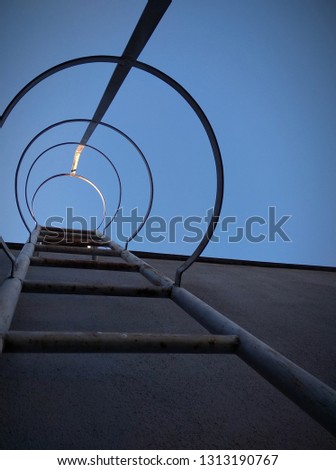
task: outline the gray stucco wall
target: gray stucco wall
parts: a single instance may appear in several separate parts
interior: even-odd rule
[[[335,449],[336,440],[328,433],[235,356],[150,355],[48,354],[6,354],[0,359],[0,449],[7,449],[303,449]],[[185,276],[183,285],[192,292],[331,386],[336,389],[336,288],[336,273],[328,272],[197,263]],[[206,331],[168,299],[148,299],[31,294],[21,294],[12,328],[23,330],[81,330],[188,333]],[[27,279],[48,279],[84,282],[90,280],[103,283],[145,285],[149,283],[139,274],[69,269],[31,267]],[[150,260],[151,264],[172,277],[178,261]],[[6,275],[9,264],[0,250],[0,277]]]

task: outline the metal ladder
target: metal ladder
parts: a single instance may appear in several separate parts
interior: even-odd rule
[[[27,293],[94,295],[163,298],[170,298],[173,285],[172,281],[159,273],[152,267],[115,243],[94,232],[86,232],[70,230],[66,231],[42,227],[37,227],[33,233],[30,240],[23,248],[17,259],[13,276],[5,281],[0,290],[1,301],[7,298],[7,303],[2,303],[1,329],[4,333],[2,337],[2,353],[11,352],[59,352],[104,352],[195,353],[233,353],[238,344],[238,338],[234,335],[167,335],[90,332],[29,332],[11,331],[10,326],[21,291]],[[131,272],[138,272],[154,285],[149,287],[105,286],[94,284],[35,281],[24,280],[29,266],[34,266],[108,270]],[[39,254],[49,252],[91,256],[120,257],[121,262],[111,262],[94,259],[54,258],[34,256],[35,252]],[[101,246],[109,248],[102,251]]]
[[[81,353],[86,352],[115,353],[197,353],[236,354],[334,435],[336,435],[336,392],[328,386],[265,344],[185,289],[178,286],[170,279],[130,252],[98,232],[59,229],[37,226],[13,264],[11,275],[0,287],[0,349],[1,353]],[[59,294],[166,298],[172,301],[208,330],[209,334],[196,335],[98,332],[62,332],[14,331],[10,329],[18,300],[21,292]],[[146,278],[152,285],[148,287],[104,286],[91,283],[74,283],[35,281],[24,280],[30,265],[34,266],[72,268],[137,272]],[[50,258],[39,255],[42,253],[53,253],[79,255],[90,255],[93,259],[64,258]],[[99,256],[108,257],[119,257],[121,261],[113,262],[98,259]]]

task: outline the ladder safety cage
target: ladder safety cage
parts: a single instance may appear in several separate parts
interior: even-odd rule
[[[11,111],[26,93],[43,80],[54,74],[71,67],[100,62],[117,64],[92,119],[72,119],[53,124],[36,135],[27,146],[20,158],[15,175],[15,195],[19,213],[29,233],[29,239],[15,258],[1,238],[0,243],[12,264],[10,276],[0,285],[0,349],[1,353],[79,353],[88,352],[111,353],[170,353],[193,354],[235,354],[244,361],[334,435],[336,435],[336,392],[331,388],[306,371],[295,364],[185,289],[180,286],[182,274],[195,262],[210,240],[217,224],[223,200],[224,182],[222,159],[216,136],[206,116],[198,104],[182,86],[169,76],[151,66],[138,61],[138,57],[170,4],[172,0],[149,0],[124,51],[122,56],[93,56],[70,60],[45,71],[25,86],[10,102],[0,119],[0,126],[4,124]],[[151,210],[153,198],[153,180],[151,170],[143,153],[131,138],[118,129],[101,121],[132,67],[140,69],[160,79],[181,95],[197,115],[210,142],[216,168],[216,182],[217,188],[212,217],[200,243],[192,255],[177,269],[174,281],[159,272],[152,266],[128,251],[128,245],[145,224]],[[86,178],[77,174],[78,160],[86,146],[92,148],[109,161],[118,176],[120,197],[117,206],[117,211],[121,203],[122,187],[118,172],[112,161],[97,148],[88,145],[88,141],[98,126],[104,126],[126,138],[137,150],[146,167],[150,189],[149,203],[144,220],[127,241],[124,248],[106,236],[106,226],[101,230],[76,230],[69,227],[65,229],[41,226],[35,216],[33,206],[33,199],[29,204],[27,188],[31,172],[37,161],[54,147],[71,144],[77,145],[70,172],[61,175]],[[47,294],[90,295],[165,298],[175,303],[207,330],[208,334],[196,335],[99,332],[95,331],[58,332],[52,331],[15,331],[10,328],[21,291]],[[25,280],[30,265],[51,268],[110,270],[139,273],[151,283],[150,287],[104,286],[93,283],[81,283],[34,281]],[[88,125],[81,140],[62,142],[41,152],[29,168],[24,187],[25,201],[35,227],[31,229],[23,214],[19,193],[19,176],[21,165],[30,146],[44,133],[55,127],[79,121]],[[61,255],[54,258],[46,257],[50,253]],[[33,198],[48,178],[35,191]],[[98,259],[100,255],[112,261]]]

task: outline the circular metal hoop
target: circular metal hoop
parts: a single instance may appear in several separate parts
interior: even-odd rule
[[[194,111],[198,117],[208,137],[212,149],[216,170],[216,178],[217,186],[213,214],[209,221],[207,229],[201,241],[194,251],[182,265],[177,269],[175,279],[175,284],[180,285],[182,273],[189,268],[203,251],[209,242],[214,232],[218,222],[223,200],[224,190],[224,172],[220,149],[214,132],[210,123],[202,109],[185,88],[168,75],[157,69],[147,64],[131,59],[115,56],[89,56],[66,61],[51,68],[36,77],[23,88],[13,99],[9,104],[1,117],[0,121],[1,127],[12,110],[24,95],[41,81],[58,72],[65,69],[76,66],[91,63],[116,63],[130,68],[134,67],[142,70],[158,78],[166,83],[181,95]]]
[[[125,133],[119,129],[105,122],[97,122],[97,124],[116,132],[128,141],[136,150],[140,156],[145,166],[149,182],[149,200],[145,216],[144,216],[143,220],[131,235],[126,241],[126,246],[140,231],[146,222],[150,214],[153,202],[154,191],[154,187],[152,173],[148,162],[145,156],[137,144]],[[31,233],[31,231],[22,211],[19,199],[18,184],[18,179],[21,166],[24,159],[29,149],[38,138],[50,130],[62,125],[72,123],[90,123],[95,121],[88,119],[80,118],[82,119],[71,119],[60,121],[49,126],[38,133],[34,137],[28,144],[22,153],[16,169],[15,180],[15,194],[16,204],[21,218],[27,230]],[[104,227],[104,233],[108,227],[112,223],[113,219]]]
[[[40,153],[35,159],[31,165],[28,172],[25,183],[25,197],[26,205],[28,209],[30,214],[35,222],[36,222],[31,205],[28,200],[28,184],[31,173],[35,165],[42,156],[46,155],[47,152],[55,148],[67,145],[79,145],[81,142],[63,142],[52,146]],[[87,144],[84,146],[90,148],[97,152],[106,159],[113,169],[117,177],[119,189],[119,196],[118,201],[117,208],[114,214],[109,223],[105,225],[104,230],[105,231],[107,227],[111,224],[120,208],[121,204],[122,196],[122,186],[120,176],[115,166],[106,154],[105,154],[95,147]]]
[[[50,181],[62,177],[68,177],[78,179],[83,181],[87,183],[93,187],[99,195],[101,199],[103,206],[103,216],[99,224],[96,228],[97,231],[103,223],[106,216],[106,202],[104,197],[102,193],[96,185],[92,181],[85,177],[80,175],[68,173],[61,173],[52,176],[44,180],[37,188],[34,193],[32,197],[31,204],[32,216],[37,225],[38,222],[35,216],[34,205],[35,199],[38,193],[43,186]]]

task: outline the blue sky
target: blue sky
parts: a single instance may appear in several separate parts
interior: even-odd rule
[[[235,216],[238,223],[229,225],[229,232],[216,232],[221,241],[209,244],[204,254],[217,257],[336,266],[335,234],[336,118],[336,5],[334,1],[318,0],[174,0],[138,60],[160,69],[181,83],[201,105],[215,130],[222,153],[225,172],[225,191],[222,217]],[[168,220],[175,216],[204,216],[214,201],[214,165],[209,143],[197,119],[181,98],[165,84],[139,70],[132,70],[103,120],[128,133],[141,148],[151,165],[155,183],[155,196],[152,214]],[[1,113],[12,98],[27,82],[48,68],[66,60],[87,55],[121,55],[146,2],[141,0],[54,1],[8,0],[3,2],[0,23],[0,39],[2,55],[0,98]],[[27,235],[15,206],[13,183],[16,165],[25,146],[42,129],[62,119],[91,118],[113,70],[110,64],[91,64],[64,71],[42,82],[18,104],[0,131],[1,172],[0,177],[1,204],[0,233],[8,241],[25,241]],[[100,128],[88,143],[98,147],[114,161],[124,182],[123,205],[126,214],[135,206],[145,213],[148,190],[144,168],[133,149],[116,135]],[[64,214],[66,205],[72,205],[78,215],[101,215],[100,201],[90,188],[78,181],[62,178],[44,186],[36,200],[36,212],[40,216]],[[103,160],[93,151],[85,150],[81,158],[78,172],[96,182],[107,197],[109,214],[114,212],[117,196],[117,180]],[[51,152],[36,165],[31,179],[30,195],[47,176],[70,170],[75,146],[68,145]],[[62,141],[80,139],[85,126],[76,124],[60,127],[45,135],[30,150],[27,163],[48,147]],[[191,253],[196,245],[182,242],[183,232],[179,226],[176,243],[132,243],[129,248],[172,253]],[[265,218],[266,225],[253,224],[253,235],[265,234],[264,241],[253,243],[245,238],[236,243],[229,242],[229,238],[253,216]],[[277,236],[274,242],[268,240],[270,206],[276,207],[276,216],[291,215],[283,227],[292,242],[285,242]]]

